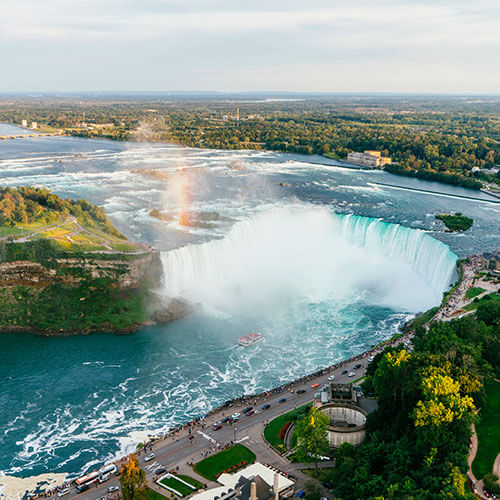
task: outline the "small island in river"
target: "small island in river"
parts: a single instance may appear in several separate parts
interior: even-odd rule
[[[465,216],[458,212],[454,214],[437,214],[436,219],[443,221],[449,232],[465,231],[471,228],[473,224],[473,219]]]

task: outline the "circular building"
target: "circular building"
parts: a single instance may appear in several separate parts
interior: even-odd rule
[[[360,444],[364,440],[366,432],[365,428],[367,412],[355,404],[344,402],[332,402],[320,405],[317,409],[327,415],[329,420],[329,424],[327,429],[328,437],[331,446],[336,448],[346,442],[356,446]]]

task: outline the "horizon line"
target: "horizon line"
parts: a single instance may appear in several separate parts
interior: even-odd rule
[[[44,90],[16,91],[0,90],[0,96],[23,96],[68,95],[78,96],[89,95],[203,95],[208,96],[213,95],[222,96],[226,95],[235,96],[241,95],[248,96],[357,96],[442,96],[465,97],[500,97],[500,92],[482,92],[478,91],[466,92],[458,92],[410,91],[406,92],[388,91],[361,91],[357,92],[327,91],[292,91],[284,90],[280,91],[272,90],[267,91],[263,90],[256,91],[244,90],[225,91],[221,90]]]

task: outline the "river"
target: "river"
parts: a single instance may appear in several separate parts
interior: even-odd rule
[[[437,303],[453,279],[455,258],[495,248],[499,245],[500,205],[483,193],[420,180],[403,178],[379,171],[362,171],[324,158],[266,152],[201,150],[162,144],[116,142],[65,137],[38,137],[0,142],[0,178],[3,186],[30,185],[45,186],[62,197],[83,198],[103,206],[118,229],[131,239],[150,244],[161,250],[166,282],[160,293],[183,296],[201,305],[197,313],[171,324],[149,327],[129,336],[102,334],[61,338],[46,338],[15,334],[0,335],[0,472],[11,475],[29,476],[50,471],[76,474],[132,449],[145,432],[163,432],[171,426],[199,415],[236,395],[264,390],[357,353],[395,333],[403,320]],[[465,233],[447,234],[434,215],[450,211],[459,211],[475,219],[473,228]],[[235,347],[236,338],[252,331],[262,332],[266,341],[248,349]],[[170,219],[164,222],[148,215],[155,207]]]

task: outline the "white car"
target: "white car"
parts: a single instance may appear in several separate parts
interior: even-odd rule
[[[332,381],[335,380],[335,375],[331,375],[328,377],[328,381]]]
[[[233,419],[238,419],[240,417],[240,413],[236,412],[232,414],[231,417]]]
[[[151,454],[146,455],[144,459],[145,463],[146,462],[153,460],[155,458],[155,454],[153,453],[149,453]]]
[[[110,475],[110,473],[109,473],[102,475],[99,479],[99,483],[103,483],[109,479]]]
[[[350,373],[349,371],[348,377],[351,377],[355,376],[355,372],[351,371]]]
[[[70,489],[68,488],[66,488],[62,490],[57,494],[57,497],[62,497],[70,493]]]
[[[117,491],[120,489],[119,486],[115,485],[113,485],[109,487],[108,490],[109,493]]]

